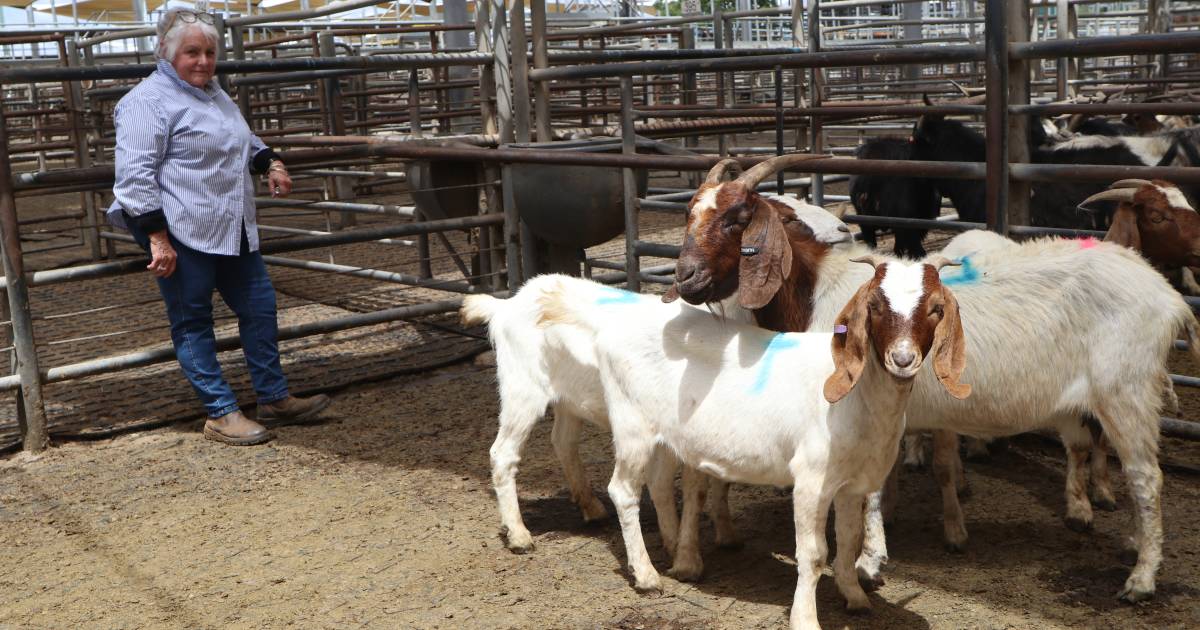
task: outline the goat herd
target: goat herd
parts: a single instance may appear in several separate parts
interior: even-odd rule
[[[904,432],[933,431],[933,467],[943,500],[945,543],[960,550],[968,539],[957,494],[963,482],[957,434],[987,438],[1043,429],[1057,430],[1067,451],[1066,520],[1076,530],[1091,527],[1093,506],[1113,506],[1105,449],[1113,447],[1123,466],[1134,508],[1130,545],[1138,558],[1118,597],[1132,603],[1152,596],[1162,555],[1158,437],[1163,395],[1174,396],[1165,361],[1178,335],[1199,358],[1200,340],[1192,310],[1160,271],[1195,264],[1199,219],[1181,191],[1169,183],[1126,180],[1093,197],[1116,202],[1106,240],[1045,238],[1019,243],[982,230],[959,234],[941,253],[925,257],[918,237],[896,246],[913,260],[886,255],[855,241],[845,224],[821,207],[755,192],[760,181],[815,156],[799,154],[772,158],[727,181],[738,165],[729,159],[714,167],[691,201],[675,282],[661,300],[566,276],[539,275],[505,301],[482,295],[466,297],[461,313],[464,324],[487,324],[495,350],[501,407],[498,434],[489,454],[504,536],[511,551],[528,552],[534,544],[519,512],[515,476],[523,444],[548,407],[553,408],[552,442],[574,501],[587,521],[606,517],[581,465],[577,444],[583,421],[611,431],[616,465],[607,489],[618,514],[635,589],[659,590],[660,578],[647,555],[638,516],[642,485],[648,485],[673,577],[694,581],[703,573],[697,534],[706,494],[712,494],[717,544],[736,540],[727,500],[728,482],[792,486],[798,579],[790,620],[793,628],[817,628],[815,586],[826,559],[826,519],[832,503],[836,517],[835,583],[852,611],[871,607],[864,590],[878,587],[887,553],[884,531],[895,497],[895,463]],[[913,142],[886,145],[920,159],[980,160],[983,140],[960,123],[926,115],[915,127]],[[1195,154],[1195,147],[1171,150],[1192,132],[1172,132],[1148,138],[1077,139],[1037,150],[1039,160],[1098,151],[1125,151],[1143,163],[1166,163]],[[934,180],[913,185],[934,206],[945,193],[965,220],[979,220],[983,206],[982,184]],[[1061,226],[1072,213],[1041,203],[1059,192],[1034,186],[1035,223]],[[682,463],[682,513],[676,510],[674,478]]]

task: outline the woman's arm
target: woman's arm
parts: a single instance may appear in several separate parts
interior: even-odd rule
[[[131,220],[147,233],[156,232],[167,228],[157,177],[166,152],[168,135],[167,122],[164,114],[152,100],[132,100],[119,104],[114,113],[114,121],[116,129],[114,197]]]
[[[273,150],[266,146],[264,142],[255,135],[251,137],[251,150],[253,157],[251,161],[251,171],[256,174],[266,174],[268,179],[268,188],[273,196],[285,196],[291,192],[292,186],[292,181],[279,155]]]
[[[132,100],[119,104],[114,114],[116,133],[114,195],[130,221],[150,236],[151,261],[147,268],[157,277],[168,277],[173,274],[176,266],[176,254],[170,242],[157,176],[166,152],[168,133],[166,117],[152,101]]]

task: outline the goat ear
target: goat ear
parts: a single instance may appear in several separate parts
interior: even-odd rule
[[[823,393],[828,402],[836,403],[846,396],[854,387],[862,374],[865,364],[868,340],[868,295],[875,283],[873,279],[864,284],[842,310],[835,321],[835,331],[845,326],[845,332],[835,332],[831,345],[835,372],[825,381]]]
[[[676,301],[680,297],[678,292],[677,285],[673,283],[668,289],[661,299],[665,303],[670,303]]]
[[[1141,249],[1140,235],[1137,223],[1137,215],[1127,203],[1121,203],[1118,207],[1113,216],[1110,227],[1103,241],[1112,242],[1136,250]]]
[[[792,251],[785,230],[777,212],[760,198],[755,198],[753,215],[742,236],[742,254],[739,267],[738,303],[746,309],[753,310],[761,308],[771,301],[791,271]]]
[[[935,331],[932,350],[934,372],[939,381],[950,395],[958,399],[965,399],[971,392],[971,385],[959,382],[966,365],[966,353],[965,342],[958,303],[951,290],[943,286],[941,290],[944,298],[943,316]]]

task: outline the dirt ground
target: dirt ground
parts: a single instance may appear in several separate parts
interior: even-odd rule
[[[635,594],[622,568],[624,552],[615,517],[586,527],[566,495],[544,421],[531,438],[519,479],[523,513],[538,546],[531,555],[512,555],[501,543],[486,454],[497,427],[494,368],[467,364],[339,392],[323,426],[282,428],[274,442],[257,448],[230,448],[203,440],[196,422],[99,441],[66,443],[36,458],[17,454],[0,462],[1,628],[349,628],[771,628],[785,626],[795,581],[789,495],[779,489],[736,487],[731,495],[736,523],[746,542],[741,550],[717,550],[708,521],[704,526],[705,580],[694,585],[665,578],[662,597]],[[818,587],[821,622],[830,628],[1184,628],[1200,626],[1200,478],[1168,473],[1164,488],[1165,556],[1155,600],[1131,608],[1112,598],[1129,570],[1117,560],[1130,509],[1123,495],[1117,513],[1098,512],[1095,532],[1078,535],[1062,526],[1063,456],[1037,439],[1024,438],[987,464],[969,464],[973,495],[965,504],[971,539],[967,553],[954,556],[941,548],[938,497],[930,474],[905,475],[896,525],[888,532],[891,558],[871,616],[847,617],[829,576]],[[595,430],[586,433],[582,455],[598,490],[612,467],[607,437]],[[667,567],[648,502],[643,510],[649,549],[660,571]]]

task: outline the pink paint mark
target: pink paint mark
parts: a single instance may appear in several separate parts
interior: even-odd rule
[[[1076,239],[1079,243],[1081,249],[1090,249],[1095,247],[1100,243],[1097,239],[1091,236],[1079,239]]]

